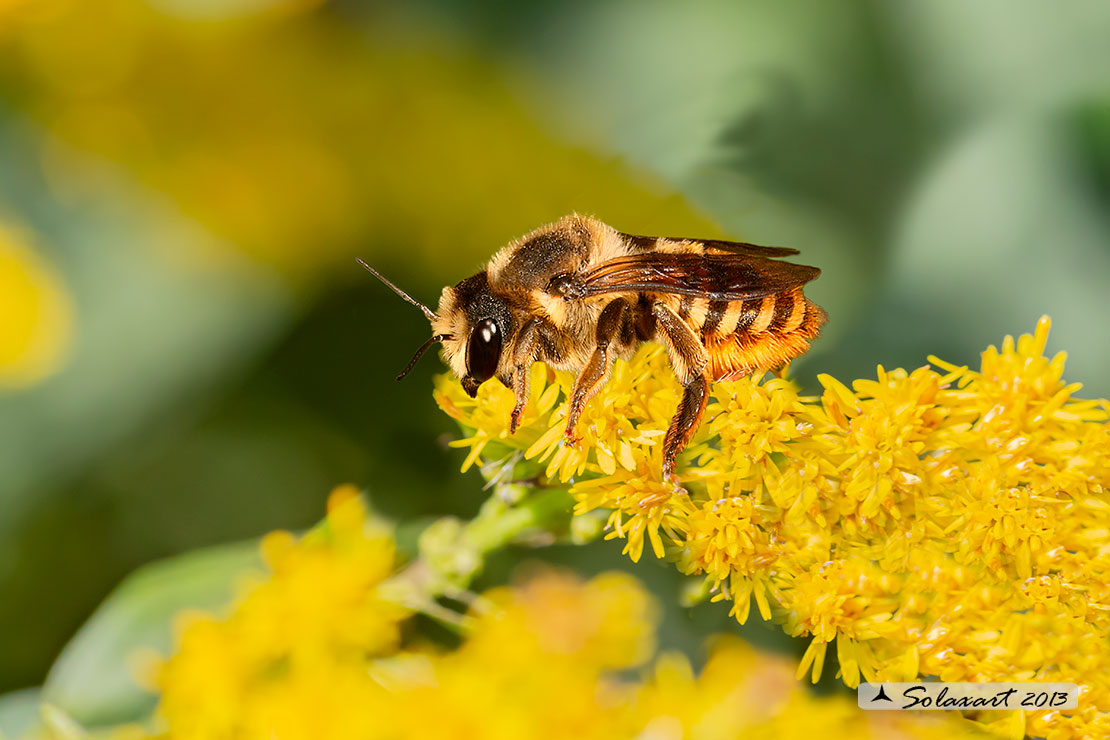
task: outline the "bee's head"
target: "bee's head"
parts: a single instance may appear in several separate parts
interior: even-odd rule
[[[436,316],[432,321],[433,333],[443,338],[444,357],[451,368],[461,380],[464,390],[475,398],[479,385],[496,375],[502,366],[510,336],[515,327],[515,321],[506,303],[490,291],[487,272],[483,271],[443,290]]]
[[[420,308],[430,321],[433,334],[417,351],[397,379],[401,380],[408,374],[425,351],[438,341],[443,343],[444,355],[450,367],[461,380],[465,390],[473,399],[482,383],[498,374],[498,368],[502,366],[503,351],[515,326],[515,321],[506,303],[490,291],[487,272],[483,271],[443,290],[437,313],[418,302],[360,259],[362,265],[406,301]]]

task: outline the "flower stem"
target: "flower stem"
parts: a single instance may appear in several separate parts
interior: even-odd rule
[[[486,500],[475,517],[466,523],[454,517],[444,517],[430,524],[419,536],[418,557],[395,576],[381,585],[380,592],[383,597],[406,607],[420,611],[453,627],[465,626],[456,614],[436,601],[443,596],[467,602],[467,588],[480,573],[488,555],[509,545],[524,542],[536,544],[553,542],[557,534],[567,531],[570,522],[573,499],[565,488],[538,488],[515,504],[506,503],[506,497],[495,495]]]

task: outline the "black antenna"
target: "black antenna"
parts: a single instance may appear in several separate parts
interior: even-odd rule
[[[439,334],[433,336],[420,346],[411,360],[401,373],[397,376],[396,380],[400,381],[409,374],[423,354],[430,348],[432,344],[451,338],[450,334]]]
[[[410,296],[386,278],[360,258],[356,258],[357,262],[407,302],[421,309],[425,315],[431,322],[438,318],[436,314],[426,306]],[[430,342],[418,352],[417,357],[430,346]],[[403,376],[408,370],[401,375]]]

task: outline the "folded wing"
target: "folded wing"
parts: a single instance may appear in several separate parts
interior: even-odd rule
[[[590,297],[609,293],[628,292],[662,293],[699,296],[718,301],[748,300],[778,293],[804,284],[816,278],[821,272],[817,268],[778,261],[749,253],[677,253],[647,252],[611,260],[578,274],[573,297]],[[758,247],[769,250],[779,248]]]

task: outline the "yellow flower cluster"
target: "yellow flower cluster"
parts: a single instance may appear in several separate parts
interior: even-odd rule
[[[585,583],[564,573],[540,572],[514,586],[495,589],[476,599],[461,645],[453,651],[401,639],[408,615],[382,598],[380,585],[395,566],[389,534],[368,521],[360,500],[347,489],[335,493],[326,524],[299,540],[287,534],[270,535],[262,549],[271,573],[247,587],[227,617],[195,616],[182,628],[179,650],[159,670],[161,735],[166,740],[423,738],[552,739],[674,738],[701,739],[760,737],[807,740],[817,732],[828,738],[980,738],[979,729],[952,716],[914,717],[902,714],[861,712],[846,696],[818,698],[796,684],[787,661],[758,654],[737,641],[718,642],[703,670],[697,674],[683,657],[663,655],[637,679],[629,670],[644,666],[654,653],[656,609],[639,582],[625,574],[603,574]],[[150,737],[130,727],[117,730],[114,739]]]
[[[666,484],[660,476],[660,440],[678,401],[678,387],[661,348],[648,344],[628,363],[618,362],[609,383],[585,408],[574,449],[559,442],[573,376],[533,368],[532,401],[516,436],[506,433],[512,393],[487,382],[472,402],[451,378],[441,378],[435,394],[440,406],[466,428],[467,464],[497,455],[532,466],[553,485],[569,485],[580,513],[609,509],[610,536],[627,538],[625,551],[636,561],[648,541],[658,557],[669,556],[684,573],[705,575],[715,599],[732,599],[735,617],[746,621],[753,598],[763,619],[776,619],[790,635],[812,637],[797,674],[819,678],[829,644],[835,640],[840,676],[851,687],[864,680],[906,680],[931,676],[950,681],[1073,681],[1086,688],[1078,710],[1029,713],[1026,732],[1050,738],[1110,737],[1110,402],[1075,399],[1076,385],[1063,382],[1064,356],[1044,357],[1049,321],[1044,317],[1033,334],[985,351],[978,372],[939,361],[911,372],[878,370],[877,378],[846,384],[821,375],[822,396],[805,398],[785,379],[717,382],[703,425],[678,463],[683,489]]]
[[[299,540],[289,533],[275,532],[263,539],[262,552],[269,576],[249,585],[226,619],[204,614],[182,615],[178,652],[159,669],[156,681],[161,697],[159,711],[170,729],[169,736],[179,740],[200,740],[241,737],[340,737],[337,728],[351,729],[351,737],[371,731],[384,697],[367,675],[367,660],[393,654],[400,641],[400,624],[407,612],[378,596],[376,587],[394,571],[394,545],[387,529],[368,521],[360,499],[352,488],[344,487],[332,494],[326,524]]]

